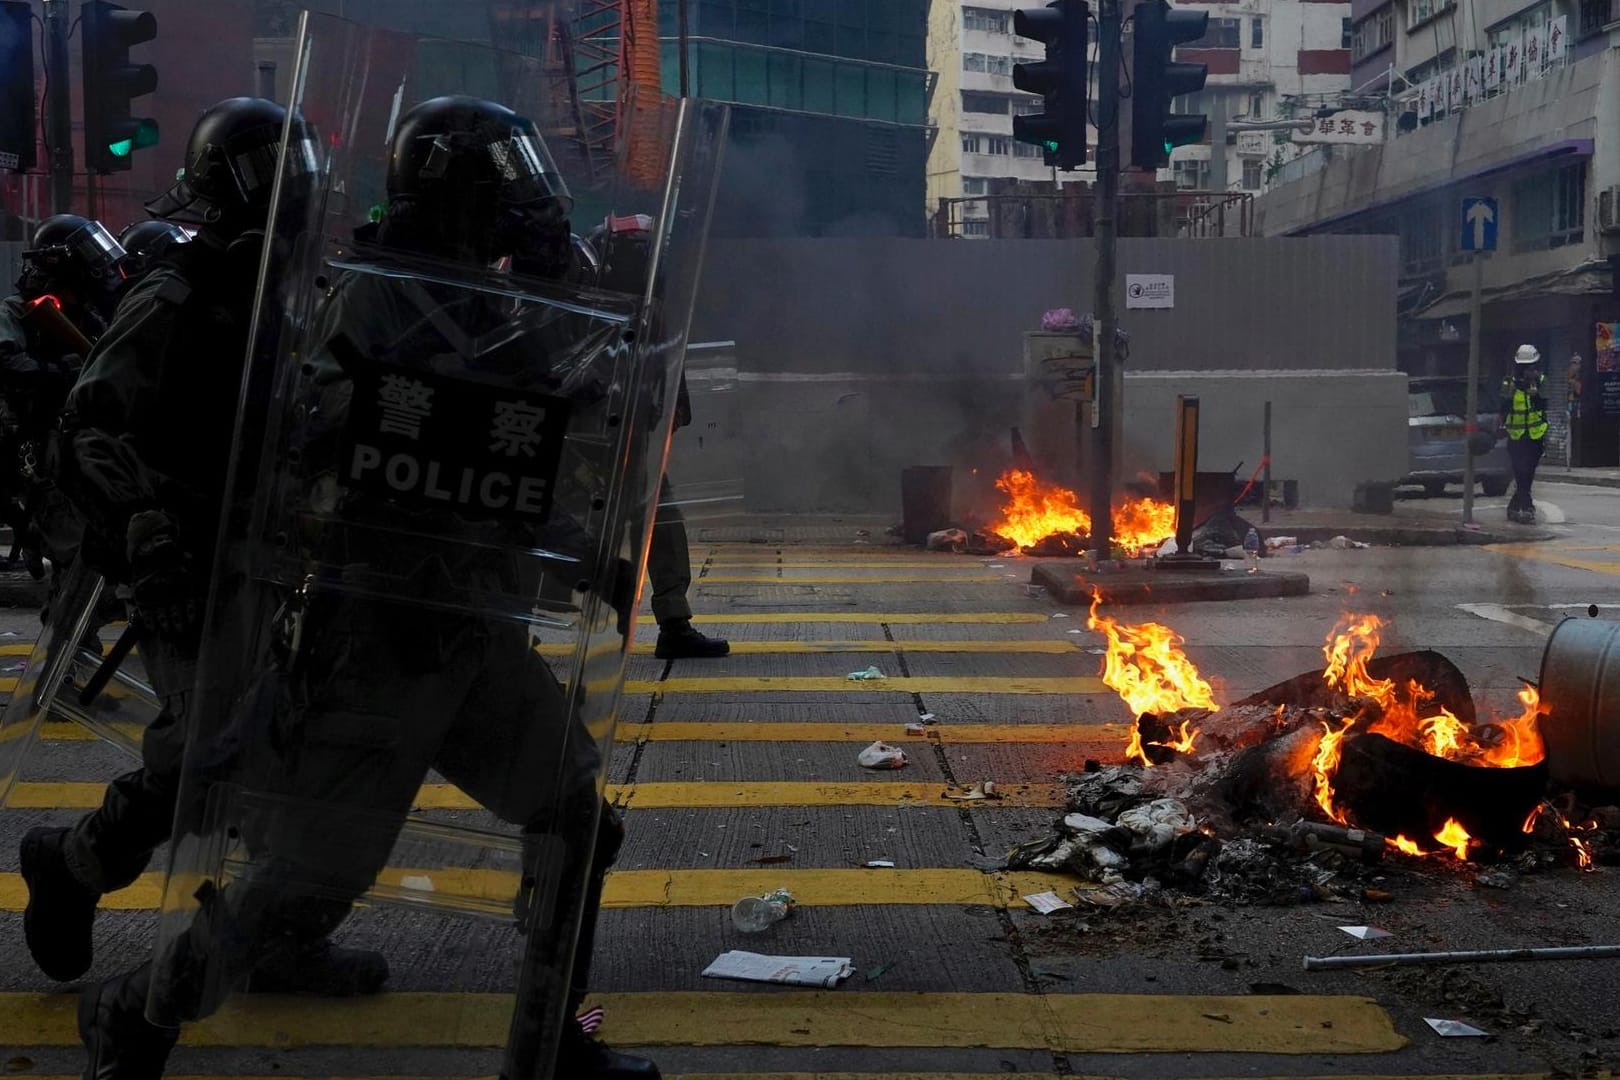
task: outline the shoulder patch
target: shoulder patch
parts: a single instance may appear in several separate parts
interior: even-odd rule
[[[193,291],[192,287],[178,276],[172,275],[166,275],[155,291],[154,299],[177,306],[183,305],[190,297]]]

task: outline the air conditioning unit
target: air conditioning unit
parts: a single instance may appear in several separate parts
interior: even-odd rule
[[[1597,202],[1598,230],[1604,234],[1620,233],[1620,185],[1607,187],[1599,192]]]

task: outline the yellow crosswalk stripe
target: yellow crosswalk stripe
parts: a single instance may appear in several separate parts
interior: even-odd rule
[[[785,655],[823,653],[955,653],[1071,655],[1082,650],[1080,643],[1063,640],[998,640],[984,641],[962,640],[895,641],[884,639],[860,640],[730,641],[731,655]],[[536,647],[540,655],[554,657],[571,655],[575,648],[572,643],[545,643]],[[634,655],[653,655],[656,641],[638,641],[633,650]]]
[[[694,586],[717,584],[869,584],[877,585],[958,582],[965,583],[988,583],[1006,581],[1006,571],[996,570],[987,572],[975,567],[973,572],[940,570],[922,571],[900,570],[867,575],[790,571],[784,574],[737,574],[729,573],[707,574],[694,580]]]
[[[623,691],[628,694],[651,693],[662,695],[787,692],[837,693],[1004,694],[1041,695],[1062,694],[1080,695],[1111,693],[1099,677],[1022,677],[938,676],[892,677],[874,680],[851,680],[842,676],[736,676],[732,677],[680,677],[663,680],[626,680]]]
[[[1061,783],[1029,783],[996,785],[1000,799],[966,804],[947,798],[945,785],[897,781],[840,783],[804,782],[745,782],[694,781],[688,782],[652,782],[607,786],[608,797],[621,808],[656,809],[694,809],[742,806],[762,807],[833,806],[931,806],[994,805],[1043,808],[1064,805],[1064,789]],[[92,809],[100,805],[106,785],[86,782],[17,782],[7,800],[7,807],[26,809]],[[422,810],[475,810],[480,804],[451,784],[424,784],[413,805]]]
[[[1041,612],[970,612],[914,613],[761,611],[754,613],[722,612],[700,612],[694,615],[694,622],[716,625],[801,623],[848,623],[906,625],[960,624],[999,625],[1039,624],[1051,621],[1052,615]],[[647,613],[639,617],[641,625],[656,625],[656,619]]]
[[[799,907],[870,905],[983,905],[1004,908],[1025,908],[1023,896],[1046,891],[1064,892],[1085,885],[1066,875],[1036,872],[987,872],[964,868],[798,868],[774,865],[766,867],[671,870],[616,870],[608,873],[602,902],[607,908],[686,907],[729,907],[739,896],[763,894],[779,887],[789,887]],[[459,868],[389,868],[379,878],[384,885],[398,885],[406,878],[430,881],[436,893],[498,901],[516,895],[518,879],[516,872]],[[155,910],[161,903],[162,874],[148,872],[129,887],[103,896],[103,909],[133,911]],[[27,887],[18,873],[0,873],[0,911],[19,912],[27,905]]]
[[[973,1047],[1103,1053],[1193,1053],[1351,1054],[1392,1052],[1406,1045],[1386,1012],[1369,998],[1350,996],[1160,996],[1156,995],[886,992],[842,989],[774,994],[731,991],[597,994],[588,999],[606,1010],[603,1038],[622,1046]],[[180,1042],[193,1047],[307,1047],[330,1046],[495,1048],[506,1044],[513,999],[500,994],[398,993],[335,1002],[305,998],[238,998],[205,1022],[185,1027]],[[76,994],[0,993],[0,1046],[23,1048],[77,1045]]]
[[[646,742],[706,741],[715,742],[869,742],[879,739],[900,744],[933,740],[952,745],[981,744],[1011,745],[1026,744],[1059,744],[1091,757],[1121,751],[1131,732],[1126,724],[1079,725],[1075,724],[937,724],[926,727],[924,736],[907,734],[900,723],[783,722],[686,722],[658,721],[654,723],[620,722],[617,731],[618,739]]]
[[[761,1072],[750,1070],[744,1073],[665,1073],[666,1080],[1000,1080],[1007,1073],[939,1072]],[[1208,1080],[1559,1080],[1568,1074],[1536,1073],[1502,1074],[1423,1073],[1419,1079],[1411,1074],[1350,1074],[1322,1075],[1297,1073],[1284,1076],[1212,1077]],[[497,1080],[497,1076],[361,1076],[333,1077],[323,1073],[318,1080]],[[306,1080],[295,1072],[287,1071],[268,1076],[168,1076],[165,1080]],[[1062,1080],[1058,1073],[1018,1072],[1022,1080]],[[80,1080],[79,1075],[40,1076],[29,1073],[26,1080]],[[1097,1080],[1118,1080],[1104,1076]]]

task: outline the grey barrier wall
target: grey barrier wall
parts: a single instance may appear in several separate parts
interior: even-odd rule
[[[715,241],[710,249],[693,340],[734,340],[738,387],[727,438],[713,429],[704,441],[676,434],[670,475],[678,485],[682,469],[740,475],[749,511],[899,513],[899,471],[913,464],[950,464],[978,472],[977,489],[1008,463],[1009,430],[1023,415],[1022,338],[1050,308],[1090,309],[1093,248],[1089,241],[929,241],[877,240]],[[1406,380],[1395,373],[1396,240],[1388,236],[1329,236],[1306,238],[1119,241],[1121,275],[1168,275],[1173,281],[1173,307],[1126,310],[1124,288],[1117,290],[1121,325],[1131,336],[1126,385],[1125,473],[1169,468],[1173,428],[1169,411],[1178,392],[1204,395],[1201,450],[1206,467],[1224,469],[1260,461],[1262,402],[1273,401],[1275,478],[1297,480],[1303,503],[1346,506],[1357,482],[1395,480],[1406,470]]]

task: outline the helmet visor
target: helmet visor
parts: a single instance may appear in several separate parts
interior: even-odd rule
[[[64,255],[80,265],[92,276],[101,276],[110,271],[126,253],[117,239],[98,221],[89,221],[64,239],[61,244],[27,251],[25,255],[36,258],[51,253]]]
[[[485,157],[500,185],[500,201],[509,206],[526,206],[553,199],[561,213],[566,214],[572,205],[571,195],[545,143],[534,130],[513,125],[505,135],[492,138],[480,131],[424,136],[432,142],[418,173],[422,180],[443,180],[449,175],[456,159],[470,153]]]

